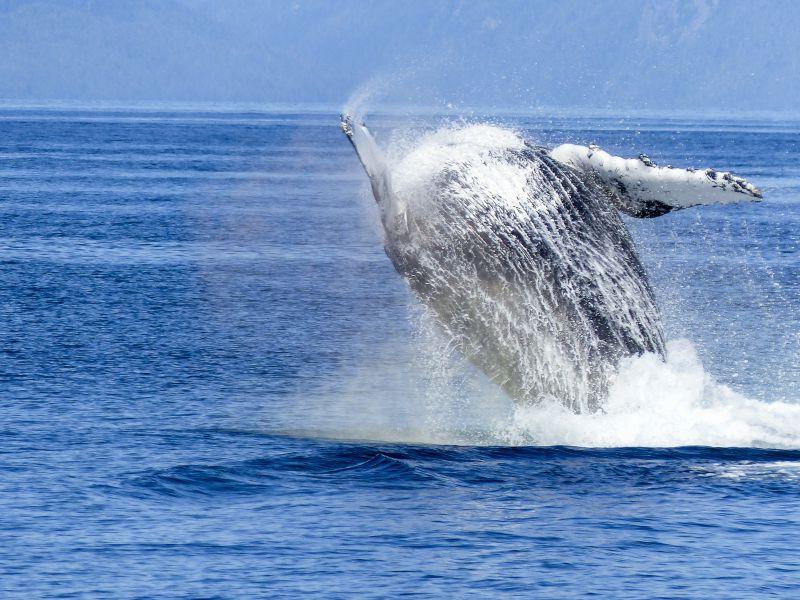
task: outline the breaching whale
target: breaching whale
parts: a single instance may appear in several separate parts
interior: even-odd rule
[[[594,146],[561,145],[552,150],[529,143],[512,131],[488,125],[451,126],[425,136],[403,157],[389,164],[366,126],[343,114],[339,125],[352,144],[368,176],[385,232],[385,253],[461,353],[516,400],[525,403],[557,400],[577,412],[598,410],[621,358],[649,352],[665,357],[665,343],[659,312],[645,271],[619,212],[644,219],[695,205],[760,199],[762,193],[744,180],[723,171],[658,167],[644,155],[632,160],[615,157]]]

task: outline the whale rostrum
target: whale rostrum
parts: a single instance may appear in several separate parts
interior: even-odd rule
[[[340,128],[349,138],[369,178],[385,233],[385,253],[458,350],[519,403],[559,402],[580,413],[599,409],[621,358],[649,352],[665,356],[664,334],[653,291],[619,211],[638,217],[650,217],[699,204],[760,199],[761,193],[746,181],[726,173],[656,167],[646,156],[628,160],[612,156],[596,147],[561,145],[552,151],[529,143],[512,131],[483,124],[444,128],[423,137],[399,160],[389,164],[366,126],[343,114]]]

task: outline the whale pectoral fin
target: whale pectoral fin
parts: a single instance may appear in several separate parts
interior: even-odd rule
[[[340,127],[352,144],[361,163],[369,178],[374,196],[382,211],[385,220],[392,202],[391,184],[388,166],[384,156],[366,125],[357,123],[350,115],[342,114],[340,118]]]
[[[645,154],[631,160],[613,156],[595,146],[584,147],[565,143],[551,151],[550,155],[557,160],[591,176],[606,189],[618,209],[632,216],[643,218],[659,216],[674,210],[705,204],[724,204],[760,200],[763,196],[758,189],[743,179],[726,172],[720,172],[713,169],[682,169],[656,166]]]

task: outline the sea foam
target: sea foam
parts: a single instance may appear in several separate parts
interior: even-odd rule
[[[593,414],[575,414],[558,405],[517,406],[505,423],[499,423],[494,433],[498,442],[514,445],[524,444],[605,447],[636,446],[661,447],[689,446],[800,448],[800,405],[786,402],[766,402],[749,399],[718,382],[705,370],[692,343],[683,339],[669,341],[666,363],[652,354],[631,358],[623,363],[601,411]]]

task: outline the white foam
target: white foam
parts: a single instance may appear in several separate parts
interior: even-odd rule
[[[690,469],[702,476],[733,480],[763,480],[776,479],[794,482],[800,481],[800,463],[792,461],[780,461],[758,462],[745,461],[732,463],[714,463],[695,466]]]
[[[396,185],[396,192],[402,195],[422,183],[426,183],[447,164],[468,164],[484,160],[487,154],[508,149],[520,149],[524,147],[524,141],[519,135],[510,130],[486,124],[474,124],[439,128],[435,131],[423,135],[421,139],[415,140],[413,149],[408,149],[406,140],[395,139],[389,154],[395,158],[396,164],[393,170],[393,179]]]
[[[689,340],[669,341],[667,363],[650,354],[625,361],[602,411],[592,414],[576,414],[556,403],[531,406],[518,406],[475,369],[440,345],[444,342],[425,335],[407,346],[391,343],[354,371],[340,373],[314,392],[306,390],[302,397],[292,398],[280,415],[271,415],[269,430],[326,438],[428,444],[491,446],[660,447],[699,446],[724,447],[800,448],[800,403],[753,401],[716,382],[705,370]],[[762,476],[760,469],[737,464],[733,471],[729,465],[710,466],[704,473],[725,478]]]
[[[517,407],[507,421],[498,425],[496,436],[506,444],[565,445],[593,447],[611,447],[634,446],[661,447],[691,446],[800,448],[800,405],[786,402],[763,402],[751,400],[716,382],[704,369],[691,342],[687,340],[673,340],[668,345],[668,359],[665,364],[652,355],[628,359],[622,366],[602,413],[577,415],[558,405]]]

